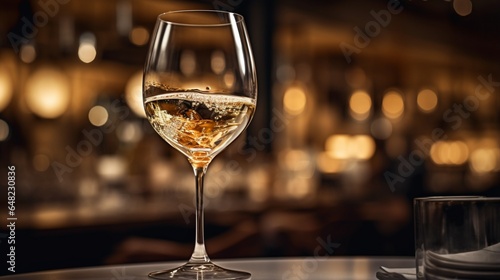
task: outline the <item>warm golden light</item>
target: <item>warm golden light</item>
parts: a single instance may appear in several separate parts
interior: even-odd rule
[[[464,164],[468,159],[469,157],[469,150],[467,146],[464,142],[460,141],[454,141],[450,143],[449,142],[448,154],[448,158],[451,163],[451,164],[458,165]]]
[[[341,160],[331,157],[329,153],[325,152],[322,152],[317,156],[316,161],[317,166],[320,172],[325,173],[338,173],[343,171],[344,169],[344,162]]]
[[[352,152],[352,156],[357,159],[363,160],[367,160],[371,158],[373,155],[375,151],[375,143],[373,139],[369,136],[365,135],[356,135],[351,138],[350,149]]]
[[[431,146],[430,155],[433,162],[439,165],[442,164],[444,164],[444,161],[441,159],[446,156],[445,153],[442,152],[443,150],[442,146],[444,145],[444,142],[440,141],[437,141]]]
[[[108,120],[109,116],[108,112],[105,107],[99,105],[92,107],[89,111],[88,116],[89,122],[95,126],[103,126]]]
[[[288,170],[295,171],[303,171],[309,169],[311,166],[311,162],[310,157],[306,151],[300,150],[290,150],[285,153],[284,158],[284,163]]]
[[[93,61],[96,57],[97,53],[95,46],[95,37],[96,36],[91,33],[87,32],[83,34],[82,34],[80,38],[80,42],[78,50],[78,56],[81,61],[85,63],[89,63]]]
[[[306,95],[304,91],[301,87],[290,87],[285,93],[283,99],[284,108],[286,112],[292,115],[297,115],[301,114],[304,110],[306,105],[307,100]]]
[[[442,165],[462,165],[468,160],[469,156],[469,150],[466,144],[462,141],[436,141],[432,146],[430,152],[431,159],[435,164]]]
[[[211,67],[212,71],[216,74],[220,74],[225,70],[226,66],[225,56],[223,52],[218,50],[213,52],[211,58]]]
[[[12,80],[9,74],[6,69],[2,67],[1,69],[0,67],[0,112],[4,110],[8,105],[10,102],[12,98],[13,92],[13,87]]]
[[[349,106],[351,111],[351,114],[353,118],[360,121],[365,120],[369,116],[372,104],[372,101],[370,96],[367,92],[363,91],[357,91],[352,94],[352,95],[349,102]]]
[[[285,186],[286,194],[295,199],[301,199],[306,197],[312,193],[314,189],[312,185],[311,184],[310,179],[306,178],[296,177],[288,180],[285,184]]]
[[[302,198],[311,194],[314,190],[315,186],[312,182],[315,169],[315,165],[311,155],[305,150],[291,149],[293,150],[284,150],[279,155],[279,160],[280,166],[290,175],[279,185],[284,186],[285,194],[295,198]]]
[[[334,159],[352,159],[365,160],[370,159],[373,155],[375,151],[375,144],[374,139],[367,135],[356,135],[352,136],[346,135],[331,135],[326,141],[325,146],[325,150],[328,155],[329,156]]]
[[[500,150],[497,148],[480,148],[471,153],[469,165],[472,170],[477,173],[486,173],[494,171],[500,168]]]
[[[0,119],[0,141],[5,141],[9,136],[10,132],[9,125],[4,121]]]
[[[431,112],[435,110],[437,106],[438,100],[437,96],[435,92],[429,89],[425,89],[421,91],[420,91],[417,96],[417,104],[419,109],[423,112],[427,113]]]
[[[137,27],[132,28],[129,34],[129,39],[134,45],[141,46],[145,45],[148,43],[150,34],[149,35],[149,31],[145,28],[141,26],[137,26]]]
[[[403,114],[404,110],[404,104],[403,97],[398,92],[394,91],[390,91],[383,97],[382,106],[382,110],[385,116],[393,119],[398,118]]]
[[[42,68],[35,72],[28,80],[26,86],[26,105],[32,112],[41,117],[50,119],[59,117],[67,110],[70,102],[69,85],[67,77],[59,70],[52,68]]]
[[[271,183],[269,172],[270,171],[263,167],[257,167],[252,169],[247,172],[249,173],[246,179],[246,182],[248,186],[248,192],[249,198],[253,201],[258,202],[262,202],[268,199],[270,193],[268,187]]]
[[[25,63],[32,63],[36,58],[36,54],[37,56],[36,50],[34,46],[30,44],[26,44],[21,47],[19,55],[22,62],[23,61]]]
[[[146,116],[143,104],[142,89],[143,76],[142,71],[138,71],[133,75],[131,77],[128,81],[126,85],[125,92],[125,99],[128,106],[133,111],[135,115],[145,118]]]
[[[93,45],[84,43],[86,44],[80,44],[78,51],[78,56],[81,61],[85,63],[89,63],[93,61],[96,57],[97,53],[95,48]]]
[[[333,135],[329,137],[328,137],[325,144],[325,150],[328,154],[331,157],[335,159],[347,159],[351,157],[352,151],[349,149],[351,148],[349,144],[350,142],[350,136],[348,135]]]
[[[125,174],[127,165],[125,160],[119,156],[102,156],[98,161],[96,168],[98,174],[105,179],[111,180],[119,178]]]

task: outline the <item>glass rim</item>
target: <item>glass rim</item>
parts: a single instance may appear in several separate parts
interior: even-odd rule
[[[462,195],[464,196],[458,195],[453,195],[451,196],[436,196],[420,197],[416,197],[415,196],[414,201],[441,200],[467,200],[481,198],[486,198],[486,196],[476,195]]]
[[[243,22],[244,18],[241,14],[236,13],[222,10],[216,10],[190,9],[188,10],[175,10],[162,13],[158,15],[157,20],[160,22],[166,23],[171,25],[189,27],[218,27],[229,26],[236,23],[237,24]],[[184,22],[173,20],[167,18],[169,15],[180,14],[183,13],[200,13],[217,15],[221,16],[222,15],[232,16],[235,20],[235,22],[227,21],[228,22],[208,23],[194,23]]]
[[[482,202],[487,201],[485,202],[494,201],[500,201],[500,197],[475,196],[447,196],[449,197],[444,196],[440,197],[436,196],[434,197],[426,197],[414,198],[415,203],[417,201],[425,203],[427,202],[432,203],[438,203],[455,202],[453,201],[460,202],[466,202],[475,201]]]

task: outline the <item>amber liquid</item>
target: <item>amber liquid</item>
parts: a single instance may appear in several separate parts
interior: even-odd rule
[[[208,163],[212,158],[226,147],[246,128],[252,117],[255,107],[255,100],[247,97],[190,91],[179,91],[175,92],[166,92],[145,98],[145,110],[149,121],[158,134],[167,142],[187,156],[191,162],[203,165]]]

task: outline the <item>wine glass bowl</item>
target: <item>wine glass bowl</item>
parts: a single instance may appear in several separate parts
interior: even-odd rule
[[[145,98],[146,114],[155,131],[167,142],[188,157],[190,162],[201,166],[209,164],[211,159],[231,143],[247,126],[255,110],[255,103],[253,99],[238,96],[219,94],[211,94],[192,90],[190,91],[179,91],[169,92]]]
[[[205,251],[203,199],[204,177],[209,164],[215,156],[223,150],[246,129],[254,114],[257,100],[257,79],[250,44],[242,16],[231,12],[203,10],[170,11],[158,16],[144,70],[143,85],[143,96],[146,115],[153,128],[166,142],[186,156],[193,168],[196,186],[196,226],[194,251],[189,261],[181,267],[149,273],[150,277],[158,279],[250,279],[250,273],[225,269],[212,263]]]

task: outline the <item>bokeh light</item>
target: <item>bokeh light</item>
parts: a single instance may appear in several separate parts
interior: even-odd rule
[[[375,151],[375,142],[370,136],[366,135],[355,135],[353,136],[340,134],[330,136],[326,141],[325,146],[325,150],[328,154],[328,155],[334,159],[352,159],[365,160],[370,159],[373,155]]]
[[[352,147],[350,148],[355,150],[355,152],[353,152],[353,157],[357,159],[363,160],[367,160],[371,158],[374,154],[375,150],[375,143],[371,137],[367,135],[357,135],[352,137],[351,141],[353,142],[349,145]]]
[[[428,113],[433,111],[436,109],[438,102],[438,98],[435,92],[429,89],[425,89],[421,91],[420,91],[417,96],[417,104],[419,109],[423,112]]]
[[[96,44],[96,40],[95,35],[89,32],[86,32],[82,34],[80,38],[80,42],[78,50],[78,56],[81,61],[85,63],[89,63],[95,60],[95,59],[97,55],[97,51],[95,46]]]
[[[453,7],[456,13],[461,16],[466,16],[472,13],[472,1],[470,0],[454,0],[453,3]]]
[[[500,164],[499,161],[499,154],[500,154],[498,149],[488,148],[479,148],[471,153],[470,159],[470,163],[469,163],[471,170],[477,173],[486,173],[491,172],[498,168]]]
[[[126,170],[127,164],[123,157],[111,155],[112,156],[104,156],[100,157],[97,163],[96,169],[98,174],[103,178],[109,180],[115,180],[121,178],[125,174]]]
[[[353,151],[350,150],[355,147],[350,147],[350,136],[348,135],[333,135],[329,137],[328,137],[325,144],[325,150],[332,158],[339,159],[346,159],[350,158],[353,152]]]
[[[82,43],[79,47],[78,52],[78,56],[81,61],[85,63],[89,63],[93,61],[96,57],[97,53],[95,48],[93,45],[86,43]]]
[[[370,113],[370,112],[372,105],[372,101],[370,96],[367,92],[363,91],[357,91],[352,94],[352,95],[349,102],[349,107],[353,118],[360,121],[367,119]]]
[[[295,86],[288,88],[284,94],[283,101],[285,111],[291,115],[297,115],[301,114],[304,110],[306,105],[307,100],[306,95],[304,91],[301,87]]]
[[[0,141],[4,141],[9,137],[10,131],[9,125],[5,121],[0,119]]]
[[[121,141],[127,143],[136,143],[140,141],[141,140],[143,136],[143,132],[139,123],[135,122],[124,122],[118,126],[117,131],[117,135],[120,140]]]
[[[98,127],[103,126],[108,120],[109,116],[108,112],[105,107],[98,105],[96,105],[90,109],[88,114],[88,118],[91,124]]]
[[[150,35],[148,30],[145,28],[141,26],[137,26],[133,28],[132,28],[129,34],[129,39],[134,45],[141,46],[145,45],[148,43]]]
[[[0,67],[0,112],[4,110],[9,104],[12,98],[13,94],[13,84],[12,79],[10,75],[6,69],[2,67],[1,69]]]
[[[404,103],[403,98],[401,94],[395,91],[390,91],[384,95],[382,103],[382,110],[385,116],[389,118],[394,119],[401,117],[404,111]]]
[[[216,74],[220,74],[225,70],[226,66],[225,56],[223,52],[219,50],[217,50],[213,52],[211,58],[211,67],[212,71]]]
[[[233,73],[232,72],[228,72],[224,74],[224,83],[228,88],[232,88],[234,84],[235,81],[235,77]]]
[[[316,159],[316,163],[319,171],[325,173],[329,173],[333,174],[335,173],[339,173],[343,171],[345,167],[344,161],[334,158],[327,152],[321,152],[317,157]]]
[[[180,59],[180,69],[182,73],[186,76],[190,76],[191,75],[195,72],[196,68],[196,57],[194,52],[190,50],[186,50],[182,52]]]
[[[138,71],[133,75],[131,77],[128,81],[126,85],[125,92],[125,98],[126,102],[129,107],[133,112],[137,116],[145,118],[146,116],[143,103],[142,89],[143,75],[142,71]]]
[[[248,175],[246,179],[246,183],[248,184],[249,198],[253,201],[258,202],[262,202],[268,199],[270,194],[268,186],[272,183],[271,182],[269,174],[269,170],[264,167],[256,167],[248,171]]]
[[[309,155],[306,151],[296,149],[298,150],[290,150],[285,152],[283,158],[284,163],[287,169],[291,171],[298,172],[302,174],[304,174],[304,172],[299,172],[301,171],[305,171],[309,170],[310,172],[305,172],[308,173],[306,177],[308,178],[313,175],[309,173],[312,172],[312,170],[311,159]]]
[[[432,146],[430,151],[430,155],[433,162],[438,165],[460,165],[465,164],[469,157],[469,150],[467,145],[462,141],[436,141]]]
[[[388,139],[391,135],[393,130],[393,125],[387,118],[381,117],[376,119],[372,122],[370,129],[371,134],[376,138],[382,140]]]
[[[21,46],[19,54],[21,61],[28,64],[28,63],[32,63],[36,58],[37,54],[35,46],[31,44],[26,44]]]
[[[46,68],[41,68],[31,75],[26,84],[26,104],[33,113],[41,117],[51,119],[61,116],[68,108],[70,102],[69,83],[67,77],[60,71],[57,69],[48,67]]]

